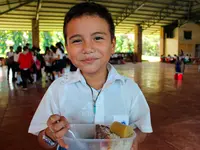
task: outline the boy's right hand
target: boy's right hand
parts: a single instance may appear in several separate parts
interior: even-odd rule
[[[48,128],[45,130],[45,134],[51,138],[55,141],[57,141],[60,146],[64,148],[68,149],[68,145],[64,143],[64,142],[63,138],[66,132],[68,132],[69,126],[69,124],[67,120],[64,116],[62,116],[55,114],[56,115],[51,115],[48,120],[47,123]]]

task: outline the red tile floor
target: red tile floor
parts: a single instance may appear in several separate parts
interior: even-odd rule
[[[191,65],[186,66],[186,68],[183,81],[178,82],[174,80],[174,65],[170,64],[156,63],[149,63],[148,62],[135,64],[129,63],[125,65],[117,65],[116,67],[121,74],[133,78],[140,86],[149,104],[151,110],[152,122],[154,133],[150,134],[143,143],[139,146],[139,150],[200,150],[200,73],[197,72],[197,66]],[[38,145],[36,137],[29,134],[27,132],[30,121],[45,91],[49,84],[43,81],[34,85],[30,85],[29,90],[25,92],[12,83],[11,79],[7,82],[6,75],[6,67],[0,69],[0,150],[43,150]]]

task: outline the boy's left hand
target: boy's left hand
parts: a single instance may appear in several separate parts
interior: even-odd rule
[[[131,150],[138,150],[138,144],[137,139],[133,142]]]
[[[147,135],[148,134],[141,132],[138,128],[136,129],[135,130],[136,134],[137,134],[136,138],[133,143],[132,145],[132,149],[130,150],[138,150],[138,144],[142,143],[145,139]]]

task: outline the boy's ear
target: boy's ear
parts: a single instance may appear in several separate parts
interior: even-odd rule
[[[111,49],[111,53],[114,54],[115,52],[116,40],[116,38],[115,35],[111,42],[112,46]]]

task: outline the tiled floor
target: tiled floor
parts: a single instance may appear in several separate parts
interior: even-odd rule
[[[200,73],[197,72],[197,66],[190,65],[186,67],[183,81],[178,82],[174,80],[174,65],[158,63],[143,63],[133,64],[129,64],[116,66],[120,73],[126,76],[133,78],[140,86],[148,102],[151,109],[152,122],[154,131],[154,133],[148,136],[144,143],[140,145],[139,150],[200,150]],[[36,137],[27,133],[28,127],[35,110],[48,85],[44,82],[41,84],[31,85],[29,90],[25,92],[20,90],[16,85],[13,85],[11,81],[7,81],[5,74],[6,68],[0,68],[0,150],[43,150],[38,145]]]

